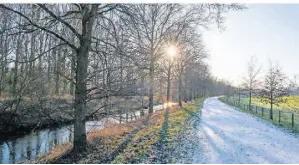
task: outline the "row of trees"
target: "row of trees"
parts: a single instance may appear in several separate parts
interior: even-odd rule
[[[32,102],[55,95],[70,94],[74,100],[73,104],[75,121],[74,128],[74,149],[79,150],[84,149],[86,145],[86,132],[85,127],[87,103],[95,100],[98,108],[91,114],[113,111],[118,101],[140,98],[142,103],[148,97],[149,114],[153,112],[154,101],[161,100],[165,95],[166,86],[168,86],[168,96],[179,102],[191,100],[202,95],[219,95],[225,92],[227,84],[217,80],[211,76],[208,65],[204,61],[207,56],[199,28],[216,24],[220,29],[224,24],[224,14],[231,10],[241,10],[243,6],[232,4],[202,4],[190,5],[168,4],[55,4],[5,4],[0,6],[0,48],[1,62],[0,90],[1,96],[16,100],[20,103],[24,97]],[[175,46],[178,51],[171,61],[164,51],[170,46]],[[171,66],[172,74],[167,74]]]
[[[258,64],[256,57],[252,56],[248,63],[247,72],[246,76],[243,77],[243,81],[239,88],[239,96],[241,92],[248,94],[249,102],[249,106],[251,109],[252,101],[252,96],[254,95],[260,97],[261,101],[270,105],[270,109],[269,118],[273,120],[273,105],[278,105],[285,102],[286,98],[289,94],[292,90],[297,90],[298,86],[296,85],[296,81],[292,80],[287,77],[278,63],[274,64],[269,60],[269,67],[267,72],[263,78],[261,75],[261,65]]]

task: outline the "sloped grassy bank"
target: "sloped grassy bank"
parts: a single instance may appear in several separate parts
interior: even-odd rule
[[[139,120],[125,124],[116,124],[102,130],[88,134],[88,142],[89,142],[87,151],[83,153],[71,153],[71,144],[60,146],[55,149],[47,155],[30,162],[25,163],[106,163],[122,164],[127,163],[176,163],[176,160],[185,156],[179,148],[185,136],[186,131],[190,130],[193,126],[194,120],[199,120],[199,111],[204,99],[200,98],[193,102],[184,104],[182,109],[177,106],[174,106],[168,109],[168,114],[164,111],[158,111],[149,117],[148,116]]]
[[[200,107],[205,99],[201,98],[195,101],[195,102],[183,105],[183,108],[175,107],[169,109],[168,114],[166,113],[161,114],[156,122],[142,130],[137,134],[131,144],[120,154],[111,162],[114,163],[171,163],[175,163],[177,159],[180,159],[183,155],[182,153],[178,154],[175,151],[177,147],[181,145],[182,138],[187,130],[193,127],[191,119],[198,117]],[[169,115],[166,118],[165,115]]]

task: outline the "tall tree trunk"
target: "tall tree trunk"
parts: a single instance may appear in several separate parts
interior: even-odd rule
[[[33,33],[31,34],[30,49],[30,54],[29,61],[30,59],[29,66],[29,74],[31,78],[32,78],[34,70],[34,63],[36,63],[32,60],[35,58],[35,33]]]
[[[52,58],[53,56],[51,63],[53,64],[49,66],[51,66],[51,81],[52,79],[51,83],[53,83],[54,87],[51,89],[53,89],[53,94],[57,94],[58,92],[56,90],[56,82],[57,78],[56,80],[57,76],[56,78],[57,72],[57,64],[58,66],[57,62],[58,64],[57,60],[58,62],[57,55],[58,54],[57,51],[58,51],[55,47],[52,52]],[[50,86],[52,87],[52,85]]]
[[[86,138],[85,117],[86,104],[87,80],[87,75],[88,61],[89,51],[91,43],[92,28],[94,21],[95,14],[97,10],[98,5],[93,4],[90,10],[87,5],[83,7],[82,26],[82,31],[80,39],[80,46],[77,52],[77,57],[76,80],[75,103],[74,105],[75,109],[75,113],[74,136],[74,143],[73,141],[74,150],[79,151],[85,150],[87,142]]]
[[[193,100],[197,99],[196,98],[196,86],[194,86],[193,91]],[[194,85],[195,85],[195,84],[194,83]]]
[[[154,75],[154,58],[152,53],[151,58],[150,65],[149,80],[149,114],[152,114],[153,112],[153,94],[154,96],[153,91]]]
[[[187,103],[188,99],[188,93],[186,87],[184,90],[184,102]]]
[[[4,57],[3,59],[4,53],[4,37],[5,36],[1,35],[0,40],[1,48],[0,46],[0,51],[1,59],[0,57],[1,61],[1,70],[0,85],[0,95],[2,95],[2,90],[4,89],[2,89],[4,82],[3,84],[4,76],[4,64],[5,66],[4,61]]]
[[[0,96],[5,89],[6,83],[7,63],[8,47],[9,45],[8,38],[7,34],[6,36],[2,34],[1,35],[0,41],[1,47],[0,46],[1,66],[1,72],[0,89]],[[6,11],[5,9],[1,14],[2,20],[2,22],[1,22],[4,29],[7,28],[8,23],[9,19]]]
[[[238,88],[238,106],[240,106],[240,102],[241,96],[240,88]]]
[[[3,57],[2,59],[3,53],[3,35],[1,35],[0,38],[0,53],[1,59],[0,57],[1,61],[1,70],[0,85],[0,95],[2,95],[2,84],[3,76],[2,72],[3,68],[2,70],[3,66]]]
[[[31,32],[30,47],[30,55],[29,60],[30,58],[29,67],[29,74],[31,78],[32,78],[34,70],[35,65],[35,61],[33,60],[35,57],[36,46],[35,43],[36,45],[35,40],[36,34],[34,31],[32,34]],[[32,7],[31,10],[32,14],[31,12],[31,19],[38,19],[36,15],[37,14],[38,16],[38,13],[35,13],[35,10],[36,6],[32,4],[31,7]]]
[[[86,83],[87,73],[88,53],[88,45],[84,43],[81,44],[83,44],[77,53],[77,61],[76,76],[76,80],[75,101],[75,106],[74,104],[75,110],[75,120],[76,120],[74,128],[74,148],[80,150],[85,148],[86,144],[86,140],[85,119],[86,99]]]
[[[121,93],[121,94],[125,94],[122,92],[124,91],[123,86],[123,56],[121,56],[120,63],[121,67],[120,65],[120,83],[121,87],[120,85]]]
[[[167,75],[167,104],[169,104],[170,98],[170,93],[171,79],[170,81],[171,73],[171,64],[169,64]]]
[[[67,53],[67,49],[63,49],[63,55],[61,59],[61,65],[60,70],[62,75],[63,74],[62,80],[63,84],[62,94],[63,93],[64,95],[66,91],[67,81],[65,77],[66,76],[65,73],[65,67],[66,63],[65,65]]]
[[[271,91],[270,102],[270,108],[269,117],[272,121],[273,119],[273,95]]]
[[[179,80],[178,84],[179,82],[178,89],[178,96],[179,106],[182,107],[182,73],[179,73],[179,77],[178,82]]]
[[[144,95],[144,78],[142,75],[141,80],[141,87],[142,91],[140,91],[141,93],[141,104],[142,106],[140,115],[143,116],[144,116],[144,97],[143,99]]]
[[[8,72],[7,62],[8,50],[9,48],[8,47],[9,45],[8,36],[6,36],[3,45],[4,43],[2,58],[2,71],[1,69],[2,74],[1,78],[2,82],[1,80],[2,85],[5,85],[1,87],[1,91],[6,91],[5,90],[5,89],[7,81],[6,76]],[[0,93],[1,95],[1,92]]]
[[[51,54],[54,50],[53,49],[51,53],[51,51],[47,53],[48,57],[47,58],[47,78],[49,86],[47,87],[50,88],[51,86],[51,57],[50,59]],[[49,41],[48,45],[49,43],[49,48],[51,48],[51,41],[52,41],[50,37]]]
[[[14,66],[15,64],[14,72],[13,85],[12,90],[12,94],[15,95],[16,95],[16,88],[18,80],[18,64],[20,52],[21,44],[21,37],[19,34],[17,41],[16,53],[15,56],[16,56]]]
[[[252,93],[250,89],[249,94],[249,110],[251,110],[251,103]]]
[[[55,94],[59,95],[60,93],[60,82],[61,66],[61,49],[60,47],[56,53],[56,56],[57,58],[55,62],[56,63],[55,76]]]
[[[40,42],[39,51],[40,55],[43,51],[43,38],[44,40],[43,35],[40,36]],[[39,59],[39,72],[42,73],[42,56],[40,56]]]
[[[76,71],[76,53],[73,49],[72,51],[71,60],[71,72],[70,79],[71,77],[70,84],[70,93],[73,97],[74,93],[74,79],[75,79],[74,75]]]

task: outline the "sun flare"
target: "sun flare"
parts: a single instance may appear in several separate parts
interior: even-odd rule
[[[176,55],[177,51],[176,47],[174,46],[169,46],[167,49],[167,55],[171,57],[172,58]]]

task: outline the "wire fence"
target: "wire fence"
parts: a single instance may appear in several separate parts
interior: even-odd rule
[[[295,113],[282,110],[273,109],[272,112],[272,120],[270,114],[271,112],[269,108],[262,107],[254,105],[249,106],[249,104],[246,104],[241,102],[237,100],[227,99],[223,99],[222,101],[226,102],[226,103],[239,108],[245,111],[256,115],[266,120],[270,121],[275,124],[292,130],[295,132],[299,132],[299,115]]]

